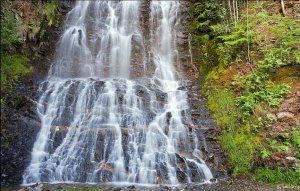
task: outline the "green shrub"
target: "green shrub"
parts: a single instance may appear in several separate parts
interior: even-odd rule
[[[46,4],[45,12],[47,17],[49,27],[50,26],[57,23],[55,23],[56,21],[55,19],[56,17],[59,12],[58,11],[58,7],[57,2],[56,0],[52,0]]]
[[[211,32],[210,26],[219,22],[224,19],[224,18],[226,14],[226,9],[223,7],[221,2],[216,0],[210,0],[212,1],[207,1],[199,2],[194,4],[192,12],[191,17],[194,18],[194,21],[190,27],[191,30],[196,30],[202,32]]]
[[[2,6],[1,9],[1,50],[2,48],[6,49],[10,47],[11,46],[18,46],[23,43],[22,34],[22,30],[21,25],[22,27],[22,21],[19,17],[19,19],[16,19],[16,17],[14,13],[9,11],[10,10],[2,9]],[[1,6],[7,5],[9,5],[8,2],[5,1]]]
[[[256,71],[243,78],[236,78],[236,84],[241,84],[244,88],[243,95],[237,98],[237,106],[241,108],[243,112],[243,120],[247,120],[253,113],[253,110],[256,105],[260,103],[267,103],[269,107],[274,107],[279,106],[283,98],[283,96],[289,93],[290,87],[285,84],[277,85],[272,83],[269,79],[269,74],[271,69],[275,69],[280,67],[284,65],[282,59],[279,58],[278,53],[276,55],[276,50],[272,49],[267,55],[266,53],[264,60],[259,63]]]

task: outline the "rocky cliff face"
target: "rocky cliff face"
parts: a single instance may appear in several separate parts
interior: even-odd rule
[[[25,2],[22,14],[24,18],[24,30],[29,42],[24,46],[31,51],[33,56],[30,64],[33,68],[33,72],[31,76],[23,79],[18,83],[14,84],[14,94],[9,94],[3,95],[9,100],[14,100],[14,104],[9,105],[2,109],[6,118],[3,124],[1,139],[2,144],[1,149],[2,160],[1,181],[1,185],[16,185],[21,183],[23,171],[28,165],[30,161],[30,153],[37,135],[40,129],[40,120],[36,112],[37,102],[39,95],[38,86],[46,77],[53,57],[56,43],[62,30],[61,25],[46,27],[44,41],[43,46],[37,45],[42,39],[37,35],[32,35],[27,25],[36,16],[40,15],[34,11],[38,4],[43,2]],[[180,78],[184,79],[189,92],[189,99],[193,123],[190,127],[190,131],[196,131],[202,146],[203,159],[207,162],[215,177],[218,178],[226,176],[224,154],[222,153],[216,138],[218,131],[214,121],[210,117],[210,113],[206,106],[206,99],[202,96],[200,86],[198,82],[198,72],[193,63],[190,48],[190,36],[188,30],[188,26],[190,22],[189,13],[192,3],[188,1],[182,1],[180,9],[181,20],[177,26],[177,48],[178,52],[176,65]],[[143,32],[146,39],[148,39],[149,33],[149,1],[144,1],[141,7],[141,11],[143,15],[140,20]],[[61,1],[58,9],[60,13],[59,20],[61,24],[66,14],[72,3]],[[138,64],[142,58],[134,57],[137,66],[132,68],[135,72],[135,78],[143,74],[143,68]],[[63,137],[63,126],[59,131],[56,142],[60,142]],[[45,17],[41,17],[41,27],[45,27],[43,23],[46,22]],[[150,76],[154,69],[154,63],[153,67],[148,70]],[[147,53],[147,41],[145,49]]]
[[[187,84],[186,88],[188,89],[189,95],[189,99],[191,110],[191,114],[194,126],[189,127],[192,132],[193,128],[197,133],[198,137],[200,134],[200,141],[202,146],[201,150],[203,154],[203,158],[208,166],[209,166],[215,178],[223,178],[227,177],[226,164],[226,158],[218,142],[217,137],[220,132],[214,121],[211,117],[211,112],[207,108],[207,98],[203,94],[199,80],[199,73],[197,69],[196,64],[193,59],[193,54],[191,48],[191,34],[189,34],[189,25],[192,23],[189,13],[191,10],[193,3],[190,1],[182,1],[180,9],[180,19],[181,17],[180,25],[178,25],[177,44],[178,53],[177,66],[177,71],[179,71],[182,78],[186,80]]]
[[[40,83],[47,75],[50,65],[50,61],[54,53],[56,43],[62,30],[61,25],[68,10],[73,2],[63,1],[58,1],[58,13],[54,18],[58,23],[54,25],[48,25],[49,20],[45,14],[45,7],[47,2],[41,1],[16,1],[12,10],[21,21],[24,40],[24,44],[17,49],[7,50],[10,52],[29,55],[30,62],[26,63],[32,69],[32,73],[27,77],[21,79],[13,84],[13,91],[1,91],[1,98],[6,99],[6,104],[1,106],[1,185],[17,185],[21,183],[22,179],[22,174],[25,168],[30,163],[30,157],[31,149],[35,140],[36,136],[40,129],[40,120],[37,115],[36,110],[36,106],[39,95],[38,87]],[[36,30],[32,31],[31,23],[36,23]]]

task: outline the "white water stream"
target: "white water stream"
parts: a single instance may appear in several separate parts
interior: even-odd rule
[[[211,179],[212,175],[209,169],[201,158],[201,152],[198,148],[198,140],[194,131],[189,131],[187,125],[191,123],[187,92],[181,89],[183,83],[177,80],[176,70],[174,64],[176,50],[175,25],[178,20],[180,2],[170,1],[152,1],[149,16],[150,40],[150,53],[144,53],[144,36],[141,29],[139,20],[141,16],[140,11],[142,1],[78,1],[68,15],[64,32],[57,48],[57,55],[50,70],[48,78],[41,84],[40,89],[41,95],[37,109],[42,125],[36,141],[32,150],[32,159],[23,176],[23,184],[39,182],[86,182],[90,183],[109,182],[122,182],[152,184],[176,184],[184,182],[204,182]],[[154,61],[155,69],[151,77],[146,76],[139,78],[133,78],[135,63],[143,65],[150,60]],[[151,54],[152,60],[146,57]]]

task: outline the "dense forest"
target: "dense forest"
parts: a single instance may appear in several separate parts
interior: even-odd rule
[[[190,35],[193,61],[187,76],[195,76],[201,89],[198,93],[204,95],[208,101],[206,107],[211,111],[211,116],[220,130],[216,138],[225,156],[226,169],[230,177],[237,181],[245,178],[255,182],[299,188],[300,184],[300,15],[300,2],[291,0],[268,0],[264,1],[238,0],[210,0],[198,1],[192,0],[189,8],[187,29]],[[20,138],[17,128],[23,124],[17,121],[23,119],[19,112],[23,112],[27,116],[31,116],[32,109],[36,104],[36,94],[31,93],[36,91],[41,77],[46,75],[50,64],[48,55],[53,55],[55,45],[59,38],[62,24],[67,12],[71,7],[73,3],[68,1],[15,1],[3,0],[1,4],[1,150],[1,156],[13,154],[12,147],[17,146],[22,150],[23,141],[16,145],[11,145],[15,140]],[[17,183],[7,178],[7,174],[13,174],[14,168],[10,167],[7,171],[1,173],[4,185]],[[14,164],[16,168],[23,168],[22,164]],[[6,165],[10,162],[1,160],[1,164]],[[31,104],[28,108],[22,109],[27,103]],[[25,137],[29,137],[31,133],[27,132]],[[20,169],[18,177],[22,177]],[[27,121],[25,127],[31,124]]]

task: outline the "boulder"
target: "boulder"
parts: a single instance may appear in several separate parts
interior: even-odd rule
[[[293,113],[289,112],[280,112],[276,114],[277,118],[280,119],[294,119],[295,117],[295,115]]]

